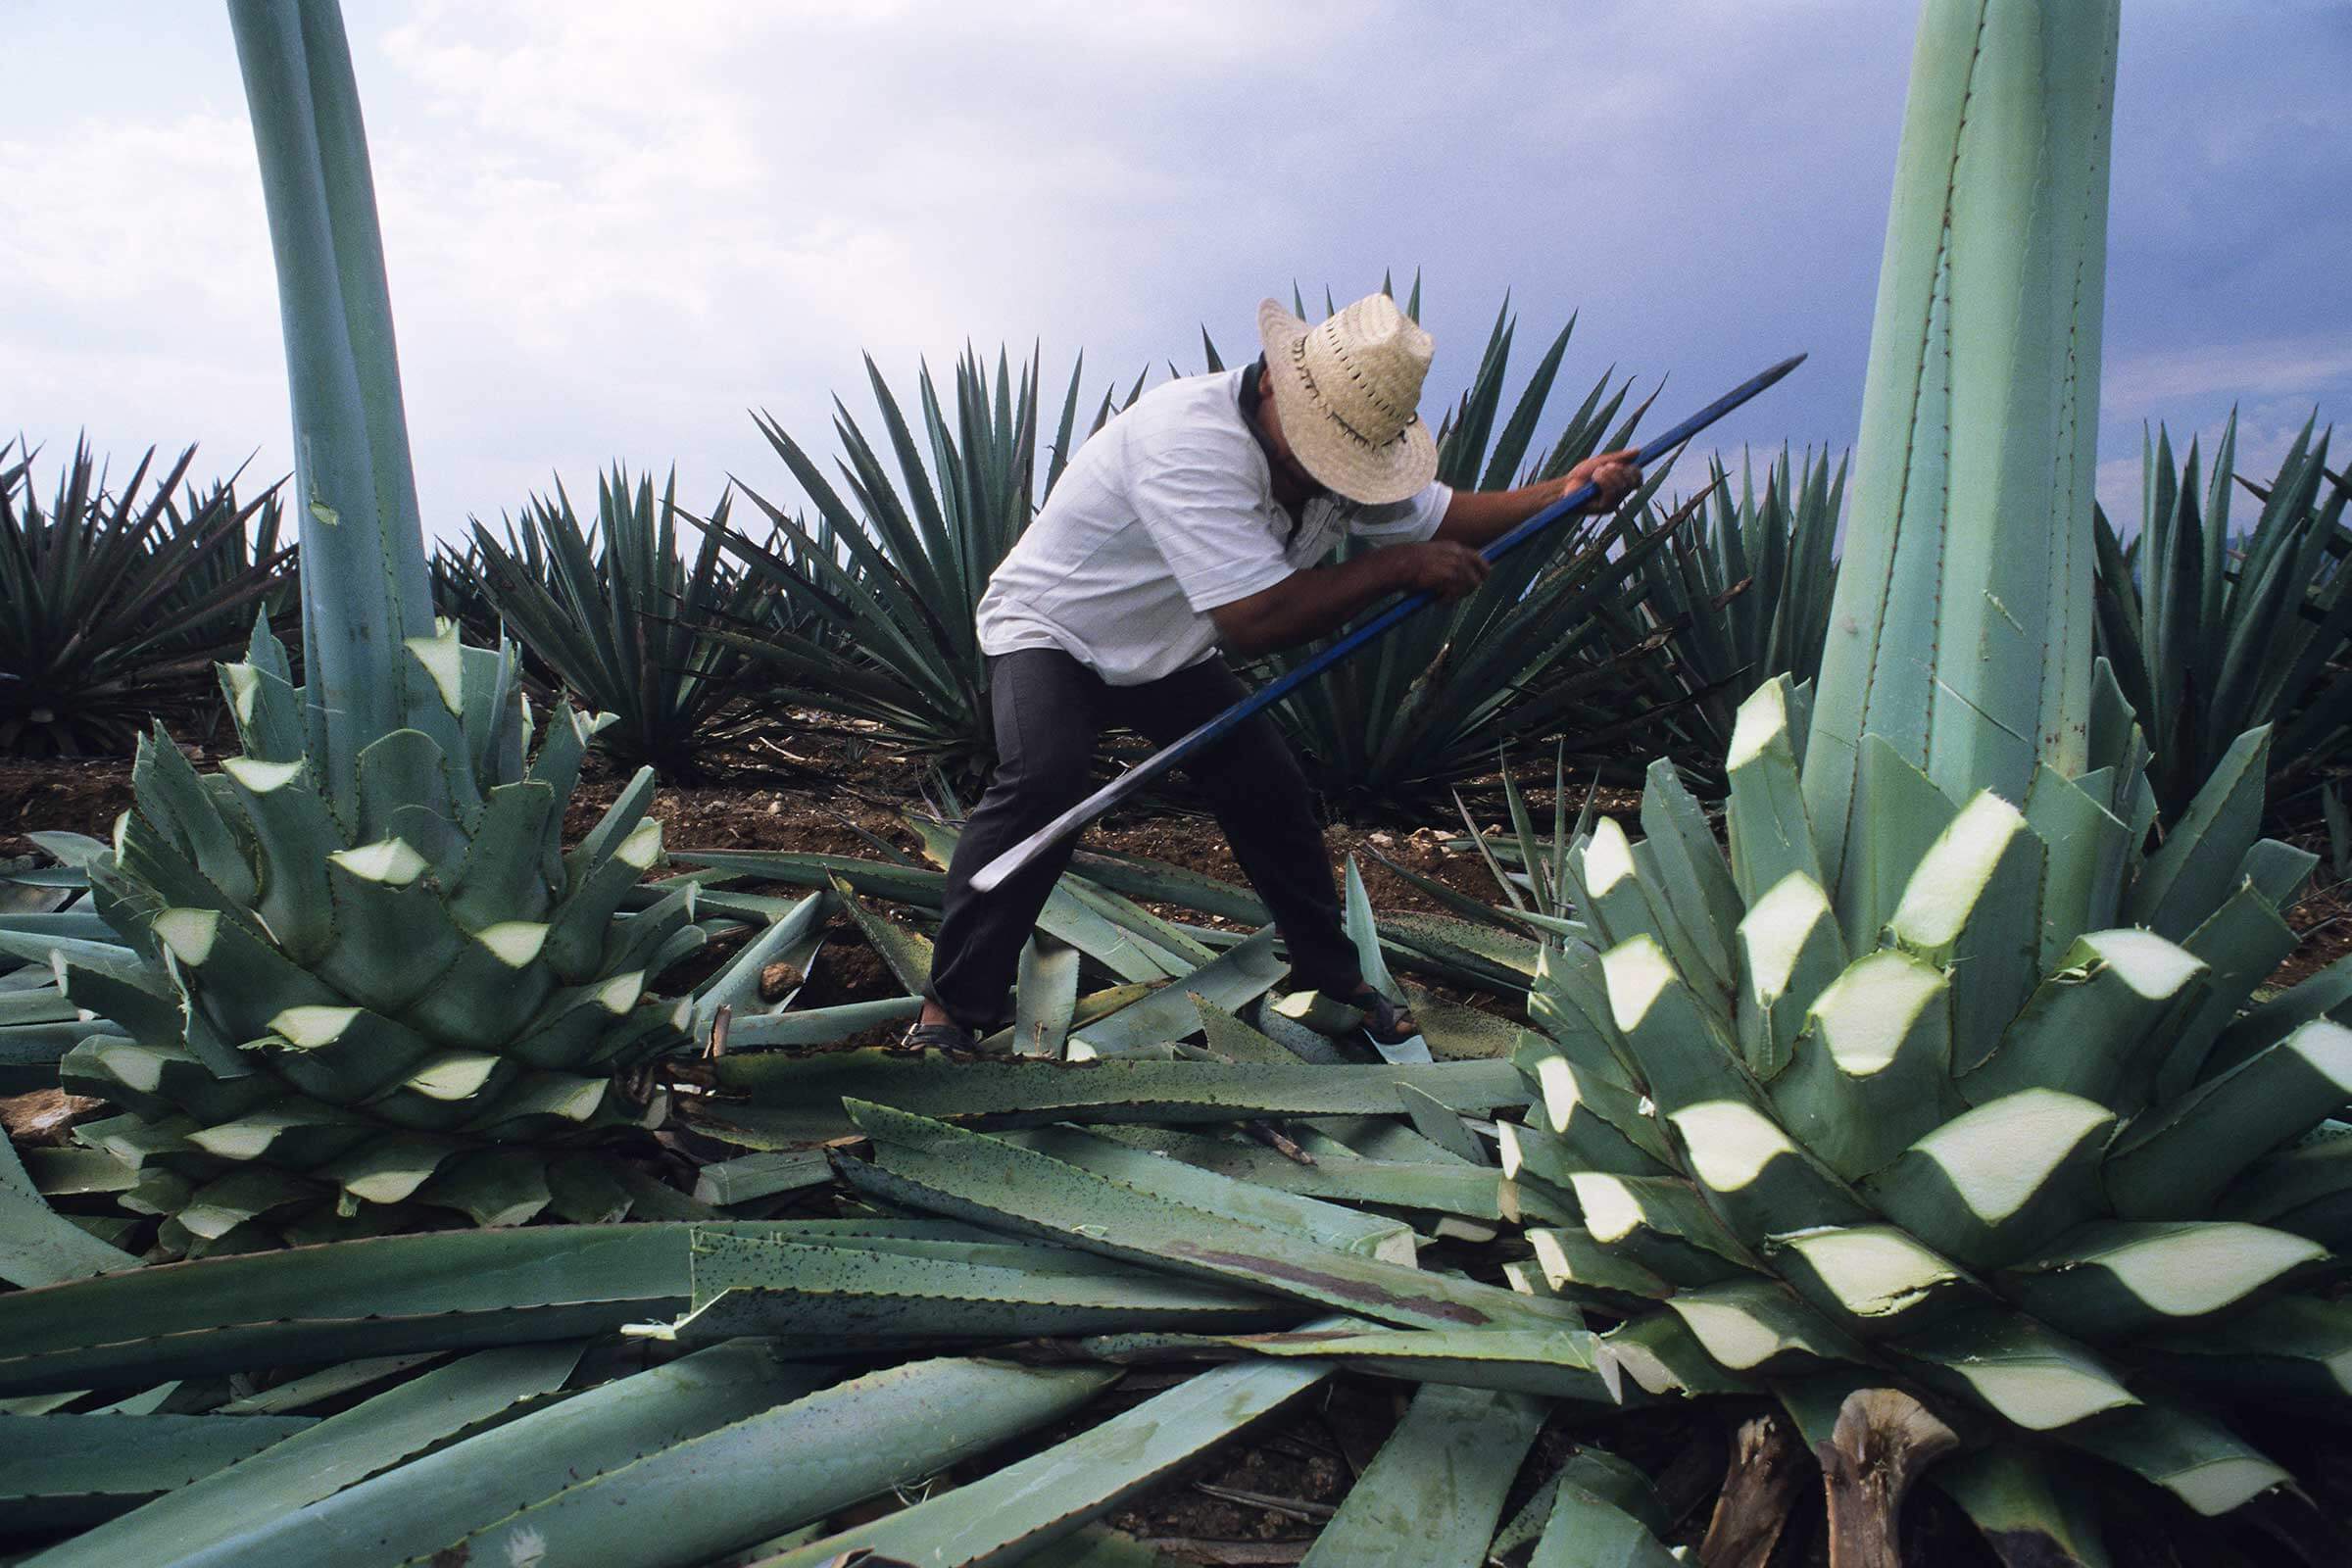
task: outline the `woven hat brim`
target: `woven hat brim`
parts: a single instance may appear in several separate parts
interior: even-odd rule
[[[1398,440],[1373,449],[1354,439],[1317,401],[1296,364],[1295,347],[1313,327],[1268,298],[1259,306],[1258,326],[1271,377],[1277,415],[1285,438],[1300,465],[1327,488],[1344,497],[1366,505],[1387,505],[1418,495],[1436,476],[1439,456],[1425,420],[1416,419]]]

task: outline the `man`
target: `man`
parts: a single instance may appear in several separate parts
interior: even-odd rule
[[[1258,310],[1264,357],[1248,369],[1177,379],[1146,394],[1078,450],[1042,511],[995,572],[977,611],[980,645],[988,655],[999,769],[954,853],[926,1002],[906,1043],[966,1050],[1000,1019],[1024,940],[1075,849],[1068,841],[983,896],[968,886],[972,873],[1083,797],[1098,733],[1121,724],[1163,746],[1247,695],[1218,650],[1250,656],[1321,638],[1392,592],[1425,590],[1449,601],[1475,589],[1488,575],[1479,548],[1589,480],[1611,509],[1639,483],[1630,449],[1589,459],[1563,477],[1506,492],[1457,492],[1437,481],[1435,440],[1416,413],[1433,340],[1385,294],[1373,294],[1312,327],[1268,300]],[[1372,1040],[1391,1045],[1417,1032],[1403,1008],[1363,984],[1305,778],[1269,716],[1257,714],[1188,768],[1287,944],[1294,982],[1361,1008]],[[1343,563],[1323,560],[1348,534],[1382,547]]]

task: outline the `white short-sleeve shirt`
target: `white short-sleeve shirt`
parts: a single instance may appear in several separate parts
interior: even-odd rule
[[[1436,533],[1451,499],[1451,488],[1436,482],[1401,503],[1373,507],[1323,494],[1307,502],[1294,533],[1292,514],[1274,498],[1270,466],[1241,408],[1243,369],[1176,379],[1146,394],[1078,449],[1041,512],[993,574],[976,612],[980,647],[991,656],[1040,646],[1063,649],[1113,685],[1135,685],[1159,678],[1211,656],[1217,639],[1210,610],[1253,595],[1319,562],[1348,534],[1383,545],[1426,540]]]

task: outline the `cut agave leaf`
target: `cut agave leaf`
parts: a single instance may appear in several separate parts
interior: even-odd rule
[[[1309,1568],[1483,1568],[1511,1483],[1544,1423],[1547,1405],[1525,1395],[1429,1385],[1415,1395],[1404,1415],[1301,1560]]]

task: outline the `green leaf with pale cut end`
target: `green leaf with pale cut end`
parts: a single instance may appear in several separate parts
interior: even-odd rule
[[[1568,1109],[1565,1131],[1557,1135],[1538,1126],[1498,1122],[1496,1126],[1502,1176],[1508,1182],[1538,1181],[1556,1191],[1567,1192],[1576,1173],[1590,1171],[1640,1176],[1672,1175],[1672,1167],[1626,1139],[1614,1126],[1580,1102]]]
[[[2352,1098],[2352,1029],[2322,1019],[2306,1025],[2230,1072],[2198,1086],[2185,1097],[2137,1121],[2107,1163],[2107,1184],[2118,1213],[2132,1219],[2206,1213],[2223,1187],[2256,1159],[2309,1131]]]
[[[1621,1250],[1627,1257],[1681,1287],[1694,1287],[1718,1282],[1738,1274],[1745,1260],[1739,1243],[1707,1207],[1696,1188],[1679,1178],[1626,1177],[1584,1171],[1573,1176],[1572,1193],[1592,1241]]]
[[[1607,951],[1600,958],[1612,1017],[1653,1102],[1663,1113],[1688,1103],[1729,1098],[1761,1098],[1740,1057],[1660,946],[1649,936],[1638,936]]]
[[[2270,731],[2266,725],[2241,734],[2219,762],[2180,820],[2173,826],[2162,848],[2145,863],[2130,893],[2126,906],[2131,919],[2176,941],[2183,938],[2228,897],[2247,854],[2260,836]]]
[[[1625,1310],[1642,1301],[1664,1299],[1675,1288],[1665,1280],[1614,1248],[1601,1244],[1581,1226],[1563,1225],[1529,1229],[1526,1234],[1544,1277],[1550,1288],[1564,1296]]]
[[[2054,1464],[2051,1455],[2015,1443],[1998,1443],[1975,1452],[1941,1460],[1927,1476],[1961,1507],[2004,1563],[2040,1565],[2044,1568],[2111,1568],[2094,1504],[2079,1476]]]
[[[1898,906],[1910,879],[1958,811],[1957,804],[1923,771],[1878,733],[1863,735],[1854,797],[1853,833],[1846,845],[1836,887],[1837,906],[1851,945],[1860,950],[1873,943]]]
[[[1704,1350],[1687,1326],[1674,1313],[1660,1309],[1633,1318],[1600,1340],[1600,1348],[1647,1395],[1681,1393],[1695,1396],[1714,1394],[1753,1394],[1758,1386],[1744,1377],[1729,1372]]]
[[[1926,1381],[1975,1399],[2015,1425],[2035,1432],[2055,1430],[2139,1402],[2117,1371],[2083,1346],[2048,1330],[2030,1317],[2002,1305],[1978,1306],[1891,1344]]]
[[[1769,1250],[1783,1275],[1819,1308],[1856,1332],[1873,1335],[1894,1332],[1936,1318],[1982,1294],[1957,1266],[1903,1231],[1884,1224],[1817,1229],[1781,1236]]]
[[[1738,924],[1742,995],[1738,1019],[1741,1049],[1752,1072],[1767,1083],[1787,1067],[1815,1000],[1848,965],[1842,933],[1821,885],[1802,873],[1792,872],[1765,892]]]
[[[1596,953],[1581,945],[1563,956],[1546,950],[1528,999],[1528,1015],[1579,1068],[1632,1091],[1638,1073],[1615,1025]]]
[[[2104,1340],[2220,1311],[2328,1256],[2327,1249],[2309,1239],[2279,1230],[2237,1222],[2182,1221],[2167,1223],[2113,1222],[2084,1227],[2064,1237],[2062,1246],[2005,1273],[2005,1287],[2024,1307],[2062,1329]]]
[[[2099,1172],[2116,1117],[2096,1102],[2049,1090],[2023,1090],[1970,1110],[1928,1133],[1887,1167],[1867,1180],[1865,1191],[1886,1215],[1946,1255],[1981,1269],[2018,1260],[2102,1208],[2105,1199]]]
[[[2151,932],[2128,929],[2089,933],[2077,941],[2059,969],[2042,982],[1990,1057],[1958,1080],[1961,1092],[1975,1105],[2029,1088],[2048,1088],[2094,1101],[2125,1114],[2144,1105],[2156,1065],[2162,1061],[2181,1010],[2194,1003],[2206,966],[2193,955]]]
[[[1783,1375],[1809,1371],[1823,1363],[1857,1359],[1863,1352],[1853,1341],[1779,1283],[1751,1279],[1676,1293],[1664,1305],[1677,1315],[1710,1356],[1735,1374]]]
[[[2290,1474],[2217,1423],[2183,1409],[2147,1405],[2116,1412],[2061,1434],[2064,1442],[2132,1471],[2174,1494],[2201,1515],[2212,1516],[2233,1510],[2272,1487],[2291,1483]]]
[[[1873,1217],[1872,1212],[1839,1178],[1756,1106],[1740,1101],[1716,1101],[1684,1107],[1670,1117],[1684,1151],[1684,1167],[1713,1196],[1715,1207],[1740,1239],[1754,1247],[1773,1234],[1817,1227],[1860,1224]]]
[[[1512,1480],[1544,1421],[1546,1403],[1524,1395],[1425,1385],[1301,1561],[1309,1568],[1483,1568]]]
[[[2045,969],[2056,964],[2076,937],[2085,930],[2103,929],[2118,924],[2124,878],[2132,845],[2127,828],[2101,799],[2045,766],[2037,769],[2026,801],[2027,821],[2046,852],[2037,964]]]
[[[1570,875],[1581,892],[1586,921],[1597,940],[1616,947],[1645,937],[1659,945],[1693,983],[1693,998],[1724,1026],[1729,1024],[1730,970],[1720,937],[1710,933],[1705,941],[1693,937],[1671,901],[1663,873],[1649,846],[1633,844],[1613,817],[1602,816],[1569,855]],[[1692,917],[1704,921],[1709,912],[1693,892]]]
[[[1932,845],[1911,875],[1886,929],[1896,946],[1965,980],[1952,989],[1952,1055],[1955,1068],[1963,1072],[1988,1054],[2038,980],[2044,851],[2021,811],[1997,795],[1985,790],[1970,801]]]
[[[1772,1102],[1788,1130],[1829,1166],[1849,1179],[1858,1179],[1891,1162],[1908,1145],[1959,1107],[1950,1088],[1950,988],[1942,971],[1897,950],[1881,950],[1858,958],[1815,1000],[1791,1063],[1771,1085]]]
[[[1726,762],[1731,787],[1726,808],[1726,822],[1734,879],[1742,898],[1751,906],[1764,892],[1791,873],[1801,872],[1818,885],[1828,884],[1807,809],[1788,728],[1788,684],[1785,677],[1765,682],[1739,708]]]
[[[346,1202],[399,1203],[413,1196],[441,1164],[465,1147],[455,1141],[424,1134],[394,1134],[373,1140],[322,1167],[318,1174],[338,1184],[347,1196]]]
[[[2313,1019],[2340,1014],[2352,1002],[2352,955],[2347,955],[2282,992],[2256,1004],[2227,1026],[2202,1064],[2199,1075],[2209,1077],[2226,1072]]]
[[[1201,1452],[1320,1383],[1333,1369],[1327,1361],[1249,1362],[1213,1369],[1064,1442],[981,1479],[772,1559],[763,1568],[819,1568],[862,1547],[882,1559],[913,1558],[946,1568],[1014,1560],[1074,1531]],[[881,1457],[906,1445],[878,1444],[867,1431],[862,1402],[849,1396],[836,1401],[840,1413],[827,1423],[816,1450]],[[1032,1378],[1089,1379],[1093,1388],[1108,1380],[1095,1369],[1003,1369]],[[943,1436],[970,1430],[944,1401],[924,1411]],[[771,1463],[798,1473],[804,1462],[781,1448]],[[659,1526],[671,1510],[665,1505],[645,1508],[649,1526]],[[713,1478],[742,1493],[736,1472]],[[1041,1425],[1049,1415],[1027,1418],[1016,1431]],[[901,1465],[908,1479],[938,1467],[936,1463],[919,1470]],[[980,1446],[966,1439],[956,1448]],[[859,1497],[881,1489],[869,1484]]]

